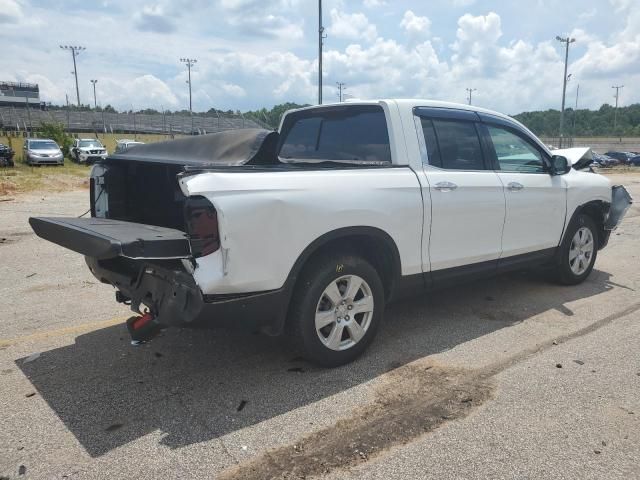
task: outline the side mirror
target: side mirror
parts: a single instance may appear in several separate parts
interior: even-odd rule
[[[551,175],[562,175],[568,173],[572,167],[569,161],[566,157],[558,155],[554,155],[551,159]]]

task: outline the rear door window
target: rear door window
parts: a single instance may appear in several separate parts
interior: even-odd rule
[[[282,128],[279,156],[282,161],[318,161],[329,160],[351,162],[391,163],[391,152],[386,120],[383,109],[377,105],[349,105],[305,110],[287,115]]]
[[[455,120],[433,119],[434,132],[438,147],[441,164],[441,168],[445,169],[462,170],[481,170],[485,169],[482,150],[480,141],[475,124],[471,122]],[[425,134],[425,140],[428,144],[429,140]]]

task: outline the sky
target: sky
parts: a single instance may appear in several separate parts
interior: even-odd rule
[[[556,35],[575,37],[569,53],[567,105],[575,104],[576,88],[580,85],[579,107],[594,109],[605,103],[614,104],[612,85],[622,85],[620,104],[640,103],[640,0],[420,0],[323,0],[324,47],[323,75],[325,103],[338,100],[336,82],[345,82],[347,95],[360,99],[385,98],[425,98],[465,103],[468,87],[473,90],[473,104],[511,114],[526,111],[560,107],[564,64],[564,45],[555,39]],[[71,52],[59,49],[59,45],[80,45],[87,48],[77,57],[81,102],[86,104],[94,101],[90,79],[97,79],[97,103],[123,109],[162,108],[174,110],[188,108],[187,70],[180,58],[198,59],[192,71],[193,107],[197,112],[214,108],[246,111],[285,102],[317,104],[317,35],[318,27],[317,0],[0,0],[0,80],[39,83],[42,100],[63,105],[67,93],[71,101],[76,99]]]

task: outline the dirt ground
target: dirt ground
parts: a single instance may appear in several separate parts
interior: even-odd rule
[[[595,270],[586,282],[576,287],[559,287],[532,273],[517,273],[458,287],[389,307],[378,337],[368,352],[353,364],[330,370],[313,367],[287,350],[280,340],[240,330],[169,329],[149,344],[131,346],[123,322],[130,312],[114,301],[114,290],[93,279],[80,256],[37,238],[26,223],[30,215],[79,215],[88,208],[86,189],[67,192],[17,194],[0,205],[0,478],[92,479],[121,478],[277,478],[390,479],[423,478],[544,478],[617,479],[640,478],[640,305],[640,205],[634,205],[597,260]],[[640,198],[640,173],[610,173],[612,181],[625,184],[635,198]]]

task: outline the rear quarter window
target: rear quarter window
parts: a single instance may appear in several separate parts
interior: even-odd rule
[[[364,161],[369,162],[391,163],[391,152],[386,120],[382,107],[375,105],[348,105],[305,110],[287,115],[283,124],[278,157],[283,161],[315,161],[332,160],[352,162]]]

